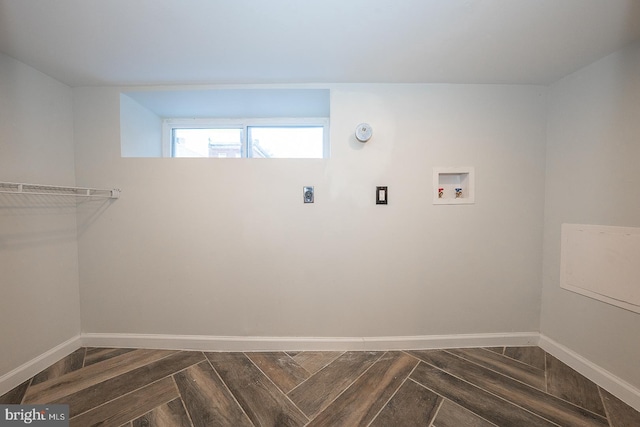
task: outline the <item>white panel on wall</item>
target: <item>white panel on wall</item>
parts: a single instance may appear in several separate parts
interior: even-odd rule
[[[626,309],[640,313],[640,228],[570,224],[562,224],[561,260],[561,287]]]

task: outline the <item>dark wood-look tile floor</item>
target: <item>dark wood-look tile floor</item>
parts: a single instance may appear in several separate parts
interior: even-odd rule
[[[70,405],[71,426],[157,427],[262,426],[369,426],[486,427],[505,426],[640,427],[640,413],[537,347],[394,351],[209,353],[202,352],[132,349],[82,348],[0,397],[0,404],[65,403]]]

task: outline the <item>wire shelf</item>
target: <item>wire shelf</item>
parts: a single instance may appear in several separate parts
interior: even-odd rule
[[[53,196],[103,198],[118,199],[120,195],[120,189],[102,189],[79,187],[60,186],[35,184],[4,182],[0,182],[0,193],[22,195],[44,195]]]

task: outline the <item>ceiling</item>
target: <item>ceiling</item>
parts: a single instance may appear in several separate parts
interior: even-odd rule
[[[640,38],[640,0],[102,0],[0,0],[0,51],[38,69],[69,86],[163,84],[327,83],[358,82],[389,83],[487,83],[548,84]]]

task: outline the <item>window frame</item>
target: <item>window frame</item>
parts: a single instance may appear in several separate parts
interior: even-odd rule
[[[251,118],[231,119],[209,118],[170,118],[162,120],[162,157],[174,158],[173,135],[174,129],[206,129],[210,128],[227,129],[241,129],[241,159],[253,158],[251,155],[248,127],[289,127],[293,128],[306,127],[323,127],[323,154],[322,159],[328,159],[330,155],[329,119],[324,117],[313,117],[311,118]],[[295,158],[299,160],[317,160],[317,158],[311,159]],[[271,158],[274,159],[285,159],[283,158]]]

